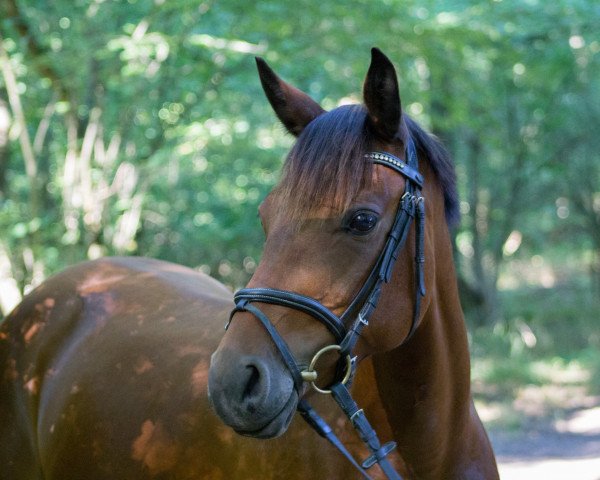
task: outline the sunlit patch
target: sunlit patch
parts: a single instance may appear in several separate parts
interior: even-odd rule
[[[43,328],[45,324],[41,322],[36,322],[38,323],[34,323],[25,333],[24,336],[24,340],[26,344],[30,343],[31,341],[39,331]]]
[[[127,276],[123,274],[116,274],[108,275],[101,273],[93,273],[84,279],[77,288],[78,293],[82,295],[87,295],[93,293],[99,293],[107,290],[116,283],[124,279]]]
[[[559,419],[556,423],[556,427],[559,432],[586,435],[600,435],[600,406],[590,408],[581,410],[576,412],[568,418],[564,419]]]
[[[38,376],[34,376],[34,377],[27,381],[24,385],[24,389],[31,395],[37,395],[39,392],[40,381]]]
[[[134,370],[136,374],[140,375],[148,371],[153,369],[155,366],[151,360],[143,355],[138,357],[136,361],[134,366]]]
[[[219,440],[223,443],[230,445],[232,444],[236,435],[234,431],[230,428],[223,425],[219,425],[216,430],[216,435]]]
[[[502,249],[504,256],[510,256],[514,254],[518,250],[521,245],[522,241],[522,234],[517,230],[513,230],[508,237],[503,246]]]
[[[569,39],[569,46],[573,49],[580,49],[584,47],[585,46],[585,42],[584,38],[580,35],[572,35]]]
[[[197,355],[205,353],[205,349],[199,345],[193,344],[185,345],[178,347],[176,353],[179,358],[184,357],[190,355]]]
[[[207,395],[208,376],[209,368],[209,363],[205,360],[201,360],[203,361],[198,362],[193,369],[191,378],[192,392],[193,396],[196,398]]]
[[[177,465],[180,454],[181,446],[165,431],[160,422],[153,423],[151,420],[146,420],[141,426],[141,434],[134,441],[132,445],[132,458],[137,461],[141,462],[148,470],[151,475],[157,475],[168,471]]]

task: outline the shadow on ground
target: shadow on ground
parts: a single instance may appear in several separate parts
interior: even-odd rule
[[[570,411],[557,420],[535,418],[530,424],[530,429],[504,430],[497,427],[491,427],[489,432],[496,454],[502,480],[529,480],[533,479],[556,480],[570,479],[585,480],[600,480],[600,406]]]

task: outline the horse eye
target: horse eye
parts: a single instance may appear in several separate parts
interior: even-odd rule
[[[359,211],[353,215],[347,223],[346,230],[353,234],[358,235],[363,235],[369,233],[376,225],[378,221],[378,216],[374,212],[366,211]]]

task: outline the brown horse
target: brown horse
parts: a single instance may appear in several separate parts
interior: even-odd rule
[[[366,451],[329,398],[311,392],[305,383],[297,388],[291,371],[264,325],[249,311],[236,311],[225,337],[222,329],[233,306],[231,293],[215,280],[180,266],[141,258],[114,258],[77,265],[46,281],[26,298],[0,327],[0,480],[67,479],[254,479],[361,478],[348,462],[293,414],[300,398],[309,399],[356,456],[364,456]],[[375,49],[364,86],[365,106],[342,107],[326,113],[306,95],[280,80],[261,60],[259,70],[265,91],[279,118],[298,139],[287,160],[283,180],[261,205],[260,213],[267,237],[263,259],[248,286],[277,288],[315,299],[336,316],[345,311],[369,276],[385,244],[407,179],[389,168],[366,159],[364,154],[376,149],[402,158],[409,137],[418,150],[427,207],[424,235],[424,283],[427,291],[409,341],[415,300],[414,227],[410,231],[368,326],[359,335],[352,352],[360,363],[351,391],[383,441],[393,438],[399,445],[391,461],[406,478],[443,479],[497,479],[498,475],[491,447],[473,406],[470,393],[468,344],[457,292],[448,224],[457,215],[453,168],[440,145],[401,112],[395,71],[388,59]],[[330,330],[304,311],[258,302],[300,366],[308,364],[316,351],[334,341]],[[335,379],[336,355],[328,355],[318,365],[318,384],[323,387]],[[374,478],[383,478],[375,466],[369,473]],[[209,405],[208,386],[215,411]]]

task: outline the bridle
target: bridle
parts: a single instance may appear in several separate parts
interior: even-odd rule
[[[425,293],[424,270],[424,230],[425,214],[424,199],[421,195],[424,179],[418,169],[418,158],[413,140],[409,137],[406,146],[406,162],[387,152],[372,152],[365,154],[365,158],[373,163],[385,166],[404,176],[406,180],[405,191],[399,202],[394,221],[387,238],[385,245],[367,279],[343,314],[339,317],[315,299],[293,292],[269,288],[247,288],[239,290],[234,296],[235,306],[230,315],[227,328],[236,312],[245,311],[250,312],[260,321],[271,337],[292,377],[299,398],[304,381],[309,382],[319,393],[330,393],[348,417],[362,439],[367,445],[372,454],[362,465],[358,464],[333,433],[332,429],[325,422],[303,398],[298,402],[298,410],[311,427],[327,439],[346,456],[365,478],[370,478],[365,470],[377,462],[389,479],[401,480],[400,476],[393,468],[385,456],[395,448],[394,441],[381,446],[375,432],[352,398],[347,386],[355,372],[356,362],[351,355],[354,347],[377,305],[383,284],[390,281],[394,265],[402,248],[406,242],[411,223],[415,219],[416,231],[415,279],[416,285],[415,301],[410,329],[403,343],[411,338],[419,325],[421,300]],[[322,323],[335,338],[336,343],[326,347],[317,352],[307,368],[300,368],[287,344],[270,320],[254,303],[265,303],[287,307],[306,313]],[[330,350],[337,350],[340,356],[335,380],[327,391],[316,386],[317,373],[315,367],[319,357]]]
[[[362,410],[358,408],[346,386],[354,373],[357,364],[350,355],[363,329],[369,324],[369,320],[377,305],[383,283],[389,282],[395,262],[406,241],[413,218],[416,224],[415,238],[416,242],[415,268],[416,293],[411,326],[403,344],[411,338],[419,324],[421,299],[425,294],[424,271],[424,230],[425,214],[424,199],[421,195],[423,177],[418,169],[418,158],[413,140],[409,137],[406,147],[406,162],[387,152],[370,152],[364,156],[375,164],[385,165],[406,178],[405,191],[399,202],[394,221],[384,247],[367,279],[344,313],[339,317],[315,299],[293,292],[269,288],[248,288],[239,290],[234,296],[235,306],[230,315],[226,328],[231,322],[235,313],[245,311],[251,313],[259,320],[270,335],[293,379],[295,388],[299,397],[304,381],[308,382],[320,393],[330,393],[348,417],[362,439],[367,445],[372,454],[361,466],[353,458],[326,423],[303,398],[298,402],[298,410],[310,426],[327,439],[343,453],[365,478],[370,478],[365,470],[377,462],[389,479],[400,480],[400,476],[393,468],[386,457],[395,447],[395,442],[390,442],[382,446]],[[268,317],[256,306],[254,302],[278,305],[298,310],[311,316],[321,322],[335,338],[336,344],[324,348],[315,354],[308,368],[301,369],[286,343]],[[340,355],[336,377],[329,390],[323,390],[316,386],[317,373],[314,369],[320,356],[329,350],[338,350]],[[350,328],[345,327],[350,322]]]

